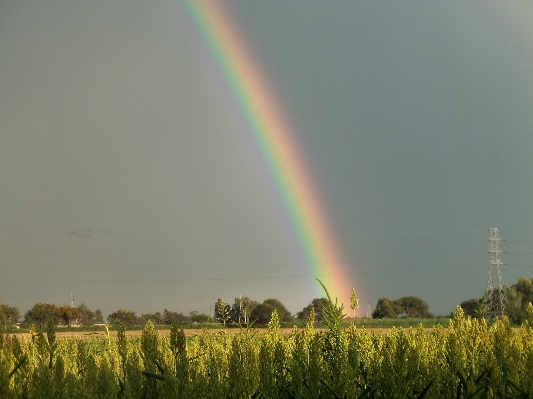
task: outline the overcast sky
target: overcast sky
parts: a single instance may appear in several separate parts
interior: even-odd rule
[[[120,307],[142,313],[168,310],[208,312],[218,297],[230,302],[241,294],[256,300],[279,298],[294,314],[319,295],[310,266],[304,263],[281,199],[231,101],[226,87],[179,1],[42,1],[0,1],[0,301],[25,311],[38,302],[69,304],[71,291],[76,301],[108,314]],[[529,1],[226,1],[226,7],[260,65],[298,139],[348,264],[349,278],[359,290],[361,316],[382,297],[420,296],[434,314],[449,314],[462,300],[482,297],[488,277],[488,227],[500,227],[504,281],[512,285],[521,276],[533,278],[533,7]]]

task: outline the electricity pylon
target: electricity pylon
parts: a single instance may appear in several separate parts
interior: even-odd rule
[[[499,247],[499,242],[501,241],[498,228],[489,228],[489,253],[490,259],[489,268],[489,272],[484,304],[483,303],[485,317],[492,318],[501,318],[504,316],[505,306],[507,301],[504,284],[500,268],[501,263],[500,256],[501,251]]]

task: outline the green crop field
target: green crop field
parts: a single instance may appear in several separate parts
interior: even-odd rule
[[[342,324],[343,308],[332,304],[324,312],[326,327],[324,331],[314,330],[312,313],[310,322],[302,328],[295,327],[290,335],[281,334],[277,312],[273,313],[268,329],[262,332],[252,329],[243,329],[236,333],[205,331],[199,335],[188,337],[174,325],[169,336],[162,335],[149,321],[141,335],[126,338],[124,327],[120,327],[117,336],[96,337],[92,340],[80,339],[56,339],[55,327],[50,323],[45,333],[32,332],[29,338],[0,333],[0,398],[368,398],[373,397],[404,398],[531,397],[533,393],[533,305],[528,307],[528,320],[518,329],[513,329],[507,320],[498,321],[489,326],[486,321],[467,318],[459,307],[446,329],[440,325],[428,330],[421,326],[407,331],[398,328],[371,332],[352,323],[347,327]]]

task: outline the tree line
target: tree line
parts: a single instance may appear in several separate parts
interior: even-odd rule
[[[307,322],[313,309],[315,313],[314,319],[318,324],[324,320],[322,313],[329,303],[328,298],[315,298],[305,307],[294,315],[278,299],[270,298],[261,302],[253,300],[248,297],[236,297],[231,305],[220,298],[214,303],[212,314],[201,313],[195,310],[186,315],[166,309],[162,312],[144,313],[139,316],[132,310],[118,309],[107,316],[106,321],[110,324],[123,324],[127,326],[144,325],[149,321],[157,325],[186,324],[190,323],[201,324],[209,322],[218,322],[225,325],[236,324],[245,324],[265,325],[269,322],[272,312],[276,310],[281,323],[292,323],[299,320]],[[83,303],[77,307],[69,306],[57,306],[53,304],[37,303],[24,314],[22,325],[27,327],[34,324],[40,328],[44,327],[50,318],[57,325],[63,325],[67,327],[74,325],[85,327],[104,322],[103,313],[98,309],[92,311]],[[428,317],[427,304],[418,298],[414,297],[404,297],[399,300],[393,301],[385,297],[380,299],[372,316],[376,318],[398,317],[404,314],[410,317]],[[18,309],[4,304],[0,304],[0,320],[4,325],[8,322],[15,323],[22,317]]]
[[[277,299],[269,298],[261,302],[253,300],[248,297],[236,297],[231,305],[221,298],[216,301],[209,314],[192,311],[187,315],[166,309],[161,312],[145,313],[138,316],[134,311],[120,309],[108,315],[106,319],[108,324],[143,325],[149,320],[159,325],[217,322],[225,325],[232,324],[250,324],[263,325],[267,324],[273,311],[277,311],[280,322],[291,323],[299,320],[308,321],[313,308],[315,315],[315,322],[323,322],[322,311],[329,303],[327,298],[316,298],[294,315]],[[85,327],[104,322],[104,316],[99,309],[92,311],[83,303],[77,307],[69,306],[57,306],[53,304],[37,303],[24,314],[23,326],[34,324],[42,329],[50,318],[57,325],[71,326],[76,325]],[[379,299],[372,314],[373,319],[392,318],[434,318],[433,314],[429,312],[427,303],[416,296],[406,296],[393,300],[385,296]],[[508,301],[504,312],[513,324],[521,324],[527,319],[527,305],[533,302],[533,280],[521,277],[516,284],[504,287]],[[483,317],[483,309],[484,297],[462,301],[460,305],[466,315],[473,317]],[[22,318],[18,308],[0,303],[0,322],[3,326],[17,322]]]
[[[294,317],[278,299],[270,298],[260,302],[252,300],[248,297],[237,297],[232,305],[227,304],[222,298],[219,298],[214,305],[214,319],[225,325],[229,322],[237,324],[243,324],[256,323],[260,325],[267,324],[274,310],[276,309],[280,322],[290,322],[294,321]]]
[[[278,299],[272,298],[267,299],[262,302],[253,300],[248,297],[237,297],[231,306],[224,299],[220,298],[215,302],[212,308],[213,314],[207,314],[194,311],[189,312],[189,316],[166,309],[161,313],[160,312],[143,314],[139,317],[132,311],[125,311],[121,309],[109,315],[106,320],[110,323],[121,323],[127,325],[144,325],[149,320],[158,325],[169,324],[182,324],[193,323],[202,324],[208,322],[218,322],[222,324],[247,324],[266,325],[270,320],[273,311],[276,310],[281,323],[291,323],[298,320],[308,321],[311,309],[315,309],[315,320],[319,322],[323,321],[322,312],[323,308],[330,302],[325,298],[315,298],[305,307],[294,316]]]
[[[529,279],[520,277],[517,282],[517,283],[510,286],[504,286],[503,289],[507,298],[507,302],[505,306],[505,314],[514,325],[521,325],[527,318],[527,308],[530,303],[533,303],[533,279]],[[463,301],[460,305],[466,315],[476,318],[484,317],[484,308],[485,296],[478,298],[474,298]]]
[[[375,309],[372,313],[372,318],[399,318],[403,317],[422,318],[434,318],[433,314],[429,312],[427,303],[418,297],[406,296],[395,300],[385,297],[379,299]],[[531,279],[520,277],[517,283],[503,288],[507,300],[504,313],[514,325],[521,325],[526,321],[528,304],[533,303],[533,278]],[[480,318],[485,317],[484,310],[485,295],[480,298],[474,298],[462,301],[459,306],[464,310],[464,314],[473,318]]]
[[[269,322],[272,312],[276,310],[281,323],[291,323],[299,319],[304,321],[308,320],[312,308],[315,309],[315,321],[322,322],[322,309],[329,301],[325,298],[315,298],[295,316],[278,299],[270,298],[261,302],[253,300],[248,297],[237,297],[230,306],[221,297],[217,300],[212,308],[212,314],[201,313],[195,310],[187,315],[169,310],[165,308],[162,312],[144,313],[139,316],[132,310],[119,309],[108,315],[105,319],[100,308],[93,311],[83,303],[76,307],[72,306],[58,306],[54,304],[42,303],[37,303],[23,315],[22,326],[28,327],[33,324],[40,328],[44,328],[50,318],[57,325],[62,325],[66,327],[77,326],[88,327],[97,323],[122,324],[128,326],[145,325],[149,320],[158,325],[185,324],[191,323],[202,324],[209,322],[217,322],[225,324],[249,324],[264,325]],[[22,317],[18,308],[4,304],[0,304],[0,323],[4,325],[17,323]]]
[[[419,298],[414,296],[405,296],[395,300],[392,300],[387,297],[380,298],[377,303],[375,310],[372,313],[372,318],[378,319],[387,318],[400,318],[404,317],[413,318],[434,318],[434,315],[428,311],[428,306],[426,302]]]
[[[54,304],[41,303],[39,302],[25,313],[23,323],[29,325],[34,324],[42,329],[51,318],[55,325],[62,325],[70,327],[74,324],[86,327],[92,325],[97,322],[103,322],[103,317],[102,313],[98,308],[94,311],[91,310],[83,303],[76,307],[72,306],[61,306],[59,307]]]

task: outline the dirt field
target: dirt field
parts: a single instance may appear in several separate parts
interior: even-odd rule
[[[56,334],[57,339],[79,339],[86,340],[103,339],[107,336],[105,331],[62,331],[58,330]],[[203,334],[205,330],[209,334],[217,335],[218,334],[224,334],[224,329],[208,329],[206,330],[199,328],[197,329],[184,329],[185,335],[190,337]],[[143,331],[141,330],[126,330],[126,337],[140,337]],[[383,332],[384,333],[392,328],[386,327],[388,328],[366,328],[367,331]],[[31,339],[31,334],[26,332],[19,332],[14,334],[19,338],[24,337],[27,339]],[[288,335],[292,333],[292,328],[281,328],[280,331],[282,335]],[[240,332],[240,330],[235,328],[226,329],[226,334],[235,334]],[[268,329],[264,328],[255,328],[253,331],[258,334],[264,333]],[[162,329],[158,331],[165,336],[170,336],[170,329]],[[117,337],[117,331],[110,331],[110,337]],[[325,331],[325,328],[315,328],[315,331]],[[404,332],[408,332],[409,328],[403,328]],[[432,328],[426,328],[427,332]]]
[[[56,335],[57,339],[81,339],[85,340],[102,339],[106,337],[106,331],[56,331]],[[188,338],[196,335],[200,335],[204,333],[204,329],[184,329],[185,334]],[[126,330],[126,337],[140,337],[143,331],[141,330]],[[13,334],[20,338],[24,337],[31,340],[31,333],[23,332],[18,332]],[[208,329],[207,332],[214,335],[220,334],[224,334],[224,329]],[[170,336],[170,329],[161,329],[163,330],[157,330],[164,336]],[[226,330],[228,334],[234,334],[239,333],[239,329],[232,328]],[[285,329],[280,329],[281,333],[287,335],[291,333],[292,329],[287,328]],[[254,329],[258,334],[265,332],[267,328]],[[109,333],[112,338],[117,337],[117,331],[110,331]],[[8,334],[12,335],[13,333]]]

